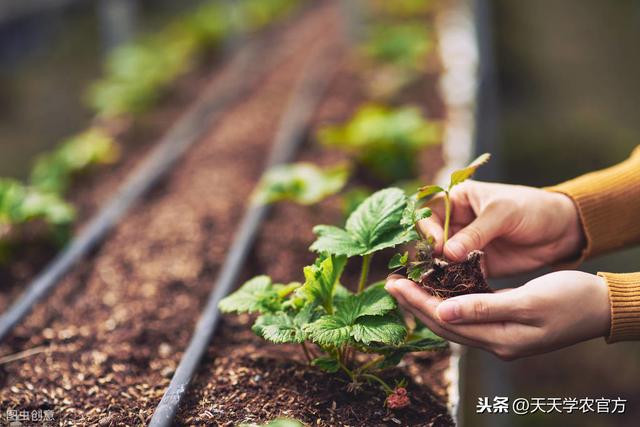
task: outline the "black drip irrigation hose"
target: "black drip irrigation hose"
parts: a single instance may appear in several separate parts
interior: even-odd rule
[[[242,218],[231,246],[228,252],[207,303],[196,326],[194,333],[165,393],[155,411],[150,422],[150,427],[162,427],[171,425],[192,378],[216,330],[219,318],[218,302],[232,290],[263,221],[269,210],[269,205],[250,205]],[[335,71],[332,59],[327,49],[310,58],[305,65],[301,77],[297,83],[277,131],[272,151],[267,164],[267,170],[273,166],[291,161],[305,137],[309,123]]]
[[[0,342],[4,339],[22,319],[30,313],[34,305],[51,292],[69,270],[88,255],[90,251],[98,245],[112,228],[119,222],[133,204],[166,174],[191,145],[195,143],[228,106],[247,93],[255,82],[268,71],[265,67],[255,66],[263,62],[261,52],[264,42],[249,42],[233,56],[227,69],[222,71],[222,78],[210,86],[197,101],[167,133],[139,167],[128,178],[118,191],[88,224],[29,284],[23,293],[0,317]],[[262,73],[256,73],[256,69],[265,68]]]

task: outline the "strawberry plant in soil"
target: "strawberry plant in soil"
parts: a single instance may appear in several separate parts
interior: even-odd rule
[[[248,315],[225,316],[180,410],[178,422],[182,425],[206,424],[231,426],[244,421],[264,422],[281,415],[325,426],[348,425],[433,425],[453,425],[446,411],[447,391],[443,374],[448,365],[448,350],[407,355],[404,367],[388,373],[387,379],[406,377],[410,379],[407,388],[414,404],[401,410],[392,410],[384,406],[385,396],[377,387],[366,388],[362,393],[355,395],[346,390],[345,378],[335,378],[307,365],[303,351],[296,344],[277,345],[266,342],[255,335],[250,328],[255,318]],[[299,277],[302,266],[312,263],[314,256],[308,250],[309,242],[314,241],[313,225],[319,223],[340,223],[344,219],[342,202],[338,196],[327,199],[312,208],[285,203],[275,205],[271,216],[262,229],[251,260],[245,267],[245,280],[257,274],[267,274],[277,281],[286,282]],[[354,76],[347,69],[338,75],[318,115],[317,122],[334,121],[348,116],[361,98],[353,83]],[[312,145],[305,147],[298,160],[329,166],[345,159],[345,154]],[[442,164],[438,146],[420,153],[420,179],[427,183]],[[355,265],[347,265],[343,274],[345,283],[358,283],[359,273]],[[371,264],[371,278],[383,278],[389,273],[383,262]],[[362,183],[362,177],[356,176],[355,180]],[[435,110],[435,115],[442,114],[442,110]]]
[[[69,274],[45,303],[39,305],[0,347],[3,356],[30,349],[32,355],[0,366],[0,405],[4,408],[53,409],[56,422],[77,424],[132,425],[146,423],[165,389],[191,333],[235,228],[238,215],[245,207],[247,196],[254,187],[273,138],[280,113],[287,107],[291,86],[319,45],[336,42],[337,37],[319,37],[333,28],[338,18],[335,5],[326,5],[302,16],[295,22],[280,29],[271,46],[270,57],[279,58],[278,64],[246,98],[231,106],[211,132],[185,156],[172,173],[138,207],[133,210],[94,256]]]
[[[164,183],[138,208],[134,210],[95,257],[72,272],[46,304],[40,305],[2,346],[2,355],[29,349],[35,351],[30,357],[2,365],[0,369],[0,402],[4,408],[53,409],[59,422],[91,423],[100,421],[102,425],[145,424],[164,390],[197,319],[197,315],[234,229],[234,217],[228,212],[241,211],[270,140],[277,113],[283,108],[294,68],[300,70],[301,58],[279,68],[253,96],[231,110],[203,143],[193,149]],[[382,404],[385,397],[376,389],[357,398],[345,392],[343,382],[326,382],[327,375],[302,365],[303,353],[296,348],[280,348],[260,341],[248,330],[249,316],[224,321],[181,412],[181,423],[232,424],[249,416],[262,421],[291,408],[293,416],[319,418],[322,425],[392,425],[399,421],[406,425],[451,425],[445,408],[446,388],[442,374],[447,365],[447,352],[410,356],[399,374],[411,379],[407,387],[416,405],[402,411],[387,411]],[[323,202],[323,208],[310,210],[288,204],[277,206],[273,216],[266,224],[246,273],[266,272],[279,281],[296,276],[300,267],[309,263],[307,249],[311,224],[337,222],[341,216],[340,202],[333,198]],[[344,69],[319,112],[317,121],[344,119],[360,99],[348,69]],[[327,5],[291,26],[284,37],[307,50],[311,41],[337,21],[335,8]],[[309,148],[300,158],[332,164],[343,156]],[[424,159],[422,171],[434,172],[442,161],[434,148]],[[371,277],[384,277],[386,270],[379,263],[371,267]],[[345,281],[357,281],[358,274],[347,267],[344,273]],[[429,97],[427,101],[441,106],[437,98]]]
[[[409,278],[420,284],[423,289],[432,294],[441,298],[445,298],[472,293],[488,293],[493,292],[486,280],[482,267],[483,252],[476,250],[468,254],[465,260],[458,262],[447,261],[446,259],[433,257],[433,236],[423,236],[415,245],[415,260],[410,262],[408,253],[396,254],[389,263],[389,267],[404,271]],[[448,186],[444,188],[437,185],[427,185],[420,188],[416,196],[423,200],[430,198],[436,195],[442,195],[442,202],[444,206],[443,231],[443,245],[447,243],[451,221],[452,204],[451,199],[451,190],[458,185],[471,178],[478,168],[489,160],[490,155],[485,153],[473,161],[467,166],[452,172]]]

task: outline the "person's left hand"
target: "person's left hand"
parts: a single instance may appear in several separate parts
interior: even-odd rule
[[[608,335],[610,327],[610,308],[608,288],[602,277],[577,271],[560,271],[541,276],[518,288],[504,290],[491,294],[473,294],[454,297],[444,301],[427,293],[415,283],[399,275],[390,275],[384,288],[412,313],[438,335],[451,341],[484,349],[506,360],[547,352],[590,339]]]

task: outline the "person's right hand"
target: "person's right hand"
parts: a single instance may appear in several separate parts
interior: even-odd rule
[[[585,237],[576,206],[568,196],[531,187],[470,181],[453,188],[450,196],[452,205],[450,231],[450,237],[443,249],[444,202],[441,196],[433,199],[427,205],[434,211],[431,217],[420,222],[419,226],[422,232],[435,238],[437,255],[444,253],[445,258],[459,262],[472,250],[479,249],[485,252],[485,266],[487,275],[494,277],[524,272],[565,259],[578,256],[585,244]]]

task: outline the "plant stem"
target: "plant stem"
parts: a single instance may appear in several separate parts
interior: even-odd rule
[[[347,368],[345,364],[343,363],[342,358],[340,353],[338,353],[338,355],[337,360],[341,369],[348,375],[351,380],[352,381],[353,381],[355,377],[352,371],[348,368]]]
[[[309,364],[311,364],[312,360],[313,360],[310,354],[305,342],[303,342],[302,341],[301,346]]]
[[[379,363],[383,360],[384,360],[384,356],[380,356],[376,358],[375,358],[368,362],[362,365],[356,372],[361,373],[365,371]]]
[[[378,382],[386,393],[389,394],[393,394],[393,389],[386,384],[382,379],[375,375],[371,374],[362,374],[362,377]]]
[[[451,203],[449,193],[450,192],[446,191],[444,192],[445,210],[445,218],[443,236],[443,244],[446,244],[449,234],[449,230],[451,211]]]
[[[372,257],[372,254],[368,254],[363,256],[362,261],[361,273],[358,288],[358,294],[363,292],[367,281],[370,265]]]

